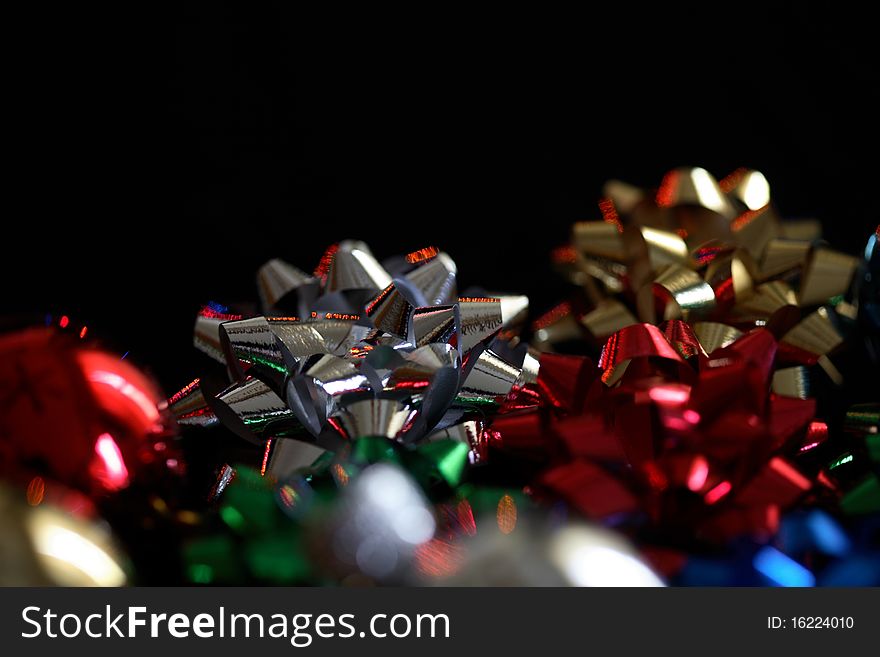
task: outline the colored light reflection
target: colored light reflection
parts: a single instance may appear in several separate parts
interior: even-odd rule
[[[551,261],[558,264],[572,264],[576,262],[577,257],[576,252],[572,246],[564,246],[555,248],[551,253]]]
[[[194,582],[198,584],[208,584],[212,582],[214,578],[214,572],[212,566],[205,564],[194,564],[188,568],[188,577]]]
[[[775,585],[785,587],[808,587],[815,586],[815,576],[806,568],[772,546],[766,546],[757,552],[753,560],[753,567]]]
[[[709,465],[705,458],[697,456],[692,463],[688,474],[687,485],[690,490],[696,492],[700,490],[705,485],[709,472]]]
[[[129,474],[120,449],[113,437],[107,433],[103,433],[97,440],[95,444],[95,452],[102,467],[97,468],[99,477],[106,488],[113,490],[117,490],[129,485]]]
[[[206,318],[218,319],[228,321],[240,320],[244,317],[239,314],[229,313],[229,309],[225,306],[214,302],[210,302],[200,310],[199,315]]]
[[[656,199],[657,205],[661,207],[667,207],[671,206],[674,200],[675,189],[678,185],[679,177],[680,174],[674,170],[667,173],[664,177],[657,192]]]
[[[331,244],[322,256],[313,274],[317,278],[321,279],[322,283],[326,283],[326,277],[333,262],[335,256],[339,249],[339,244]]]
[[[430,578],[441,578],[448,577],[456,573],[461,567],[465,558],[465,549],[456,543],[440,538],[434,538],[416,547],[414,555],[416,568],[419,573]]]
[[[719,187],[725,194],[729,194],[743,179],[748,172],[748,169],[741,167],[735,170],[720,180],[718,182]]]
[[[743,213],[732,221],[730,225],[732,232],[739,232],[762,214],[760,212],[753,210],[748,210]]]
[[[45,483],[42,477],[36,476],[28,484],[26,496],[28,504],[32,506],[38,506],[43,501],[45,494]]]
[[[809,514],[806,523],[817,546],[825,553],[840,557],[844,556],[851,550],[851,542],[843,530],[827,513],[817,510]]]
[[[509,534],[513,532],[516,526],[517,520],[517,508],[514,500],[510,495],[506,494],[499,500],[496,511],[496,519],[499,530],[504,534]]]
[[[670,207],[678,202],[677,193],[682,180],[681,175],[689,175],[690,182],[699,204],[720,213],[724,214],[728,206],[726,199],[722,195],[721,190],[711,175],[705,169],[697,167],[687,172],[674,170],[665,175],[658,190],[656,197],[656,203],[661,207]]]
[[[650,389],[649,396],[653,401],[663,404],[680,404],[686,402],[689,397],[689,388],[685,387],[678,387],[670,385],[658,385]]]
[[[791,483],[805,491],[811,487],[811,482],[793,467],[785,461],[778,457],[774,457],[769,464],[772,469]]]
[[[410,253],[405,256],[405,259],[407,263],[413,264],[426,261],[431,259],[438,255],[439,249],[434,246],[429,246]]]
[[[287,507],[291,509],[295,507],[300,498],[300,495],[294,487],[289,485],[282,485],[279,489],[279,496],[283,504]]]
[[[330,312],[320,313],[313,311],[310,316],[313,319],[340,320],[347,321],[351,320],[356,321],[360,320],[360,315],[343,313]]]
[[[615,226],[620,234],[623,232],[623,227],[615,206],[613,200],[609,198],[603,198],[599,203],[599,207],[604,221]]]
[[[711,505],[716,503],[726,496],[730,491],[732,487],[729,481],[723,481],[707,492],[704,497],[706,504]]]
[[[819,443],[824,442],[828,437],[828,427],[826,423],[821,421],[813,421],[808,425],[807,434],[806,434],[808,441]]]
[[[88,371],[88,380],[93,383],[109,386],[134,404],[146,420],[152,423],[159,419],[159,412],[157,406],[144,391],[121,375],[113,372],[102,370]]]
[[[337,463],[332,466],[332,473],[334,478],[339,486],[346,486],[349,482],[349,475],[346,471],[342,465]]]
[[[569,302],[562,302],[535,320],[532,325],[534,331],[538,331],[544,329],[560,320],[564,317],[572,313],[572,308]]]
[[[220,515],[222,519],[228,526],[237,531],[243,531],[247,523],[245,518],[238,509],[232,506],[224,506],[220,511]]]
[[[699,248],[693,253],[693,257],[701,264],[707,264],[713,260],[724,251],[724,247],[709,245],[711,246],[704,246]]]
[[[266,441],[261,466],[260,472],[261,476],[265,476],[267,469],[271,451],[273,441],[270,439]]]
[[[456,508],[456,512],[457,518],[463,532],[469,536],[473,536],[477,534],[476,524],[472,508],[469,502],[465,498],[459,502]]]
[[[651,487],[659,491],[665,490],[668,486],[668,480],[666,476],[658,466],[653,461],[647,461],[644,465],[644,471],[646,476]]]
[[[200,379],[196,378],[176,393],[165,402],[165,406],[170,406],[178,402],[189,394],[199,385]]]

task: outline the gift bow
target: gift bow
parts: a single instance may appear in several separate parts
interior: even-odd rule
[[[496,336],[523,316],[529,300],[520,296],[457,296],[455,262],[433,247],[412,253],[386,270],[362,242],[346,241],[327,250],[312,278],[280,260],[269,261],[257,275],[264,312],[295,308],[303,317],[264,315],[244,318],[214,304],[204,307],[196,322],[195,345],[227,367],[232,383],[221,390],[210,390],[198,379],[168,400],[180,423],[204,425],[220,422],[240,436],[261,445],[271,438],[293,438],[297,441],[276,442],[269,465],[286,470],[308,464],[324,449],[335,449],[348,440],[375,435],[411,444],[426,439],[451,438],[468,443],[476,462],[484,453],[480,419],[534,379],[536,364],[523,347],[514,350],[499,342],[507,358],[493,350]]]

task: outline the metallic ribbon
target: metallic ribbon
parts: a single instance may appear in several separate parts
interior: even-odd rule
[[[276,258],[262,267],[257,277],[264,313],[281,308],[297,312],[300,316],[239,316],[215,304],[205,307],[196,321],[195,346],[225,366],[231,380],[224,389],[207,391],[198,379],[172,397],[168,405],[182,424],[209,425],[219,422],[243,438],[261,445],[274,438],[287,442],[283,450],[273,446],[273,474],[283,474],[280,463],[303,464],[295,452],[313,456],[359,438],[377,436],[411,445],[445,436],[467,446],[473,462],[486,460],[486,450],[474,436],[480,433],[473,427],[536,379],[537,361],[527,355],[525,346],[511,350],[497,334],[520,323],[529,307],[525,296],[457,296],[456,265],[448,255],[432,247],[415,252],[385,268],[362,242],[345,241],[328,249],[312,277]]]

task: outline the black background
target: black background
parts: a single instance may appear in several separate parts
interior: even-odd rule
[[[691,8],[643,13],[634,6],[615,15],[546,16],[494,14],[350,16],[306,17],[276,8],[250,9],[247,15],[215,7],[179,6],[171,13],[51,12],[11,27],[14,43],[7,86],[9,187],[2,266],[5,315],[63,313],[158,375],[169,392],[192,379],[200,366],[190,341],[193,317],[204,300],[255,299],[254,270],[269,257],[281,256],[309,271],[327,244],[346,237],[365,239],[380,258],[436,243],[456,258],[463,283],[530,294],[537,309],[548,307],[561,289],[547,262],[548,249],[565,240],[572,220],[598,218],[595,204],[602,182],[612,176],[651,187],[673,165],[702,165],[719,177],[742,165],[765,172],[784,217],[820,217],[831,244],[856,254],[880,217],[876,136],[878,88],[876,51],[865,18],[792,4],[771,10],[731,2],[711,17]]]

